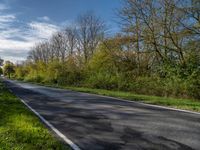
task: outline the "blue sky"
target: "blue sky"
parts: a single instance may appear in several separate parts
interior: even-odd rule
[[[42,40],[48,39],[53,33],[63,28],[68,24],[72,23],[78,15],[87,11],[94,11],[96,15],[100,16],[107,24],[110,29],[111,34],[118,31],[118,26],[116,22],[117,19],[116,14],[116,9],[121,7],[121,0],[0,0],[0,57],[6,60],[10,60],[15,62],[19,60],[25,60],[28,52],[33,45],[38,42]]]

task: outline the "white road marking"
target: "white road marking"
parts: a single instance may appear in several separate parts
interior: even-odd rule
[[[39,117],[42,121],[43,122],[51,129],[62,139],[74,150],[81,150],[79,147],[63,134],[50,123],[45,119],[35,110],[30,106],[22,99],[18,97],[24,105],[26,105],[33,113]],[[9,91],[13,93],[13,91],[9,89]]]

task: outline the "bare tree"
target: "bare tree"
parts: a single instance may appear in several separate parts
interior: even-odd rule
[[[62,32],[58,32],[56,33],[55,33],[51,39],[51,45],[54,52],[54,55],[55,59],[60,60],[63,64],[66,59],[67,53],[67,40],[63,33]]]
[[[0,59],[0,66],[4,66],[3,65],[4,60],[1,58]]]
[[[193,2],[190,0],[141,0],[142,1],[134,0],[124,0],[124,6],[120,13],[121,21],[124,29],[136,40],[131,41],[136,45],[135,48],[138,52],[145,51],[147,50],[151,52],[155,52],[157,62],[164,62],[177,61],[182,64],[185,64],[184,48],[188,41],[191,40],[191,35],[189,35],[188,29],[182,25],[186,22],[191,24],[191,17],[187,17],[186,13],[187,3]],[[198,13],[197,9],[192,8],[193,12],[195,11],[194,15],[197,20]],[[194,22],[191,28],[194,29]],[[189,16],[193,15],[188,15]]]
[[[74,27],[67,27],[64,32],[65,37],[66,39],[67,45],[67,49],[70,56],[72,56],[74,52],[75,50],[76,52],[77,44],[78,44],[77,37],[77,29]]]
[[[95,49],[99,43],[104,37],[105,31],[105,24],[101,19],[96,16],[91,12],[88,12],[84,14],[79,16],[77,20],[77,31],[78,39],[79,43],[78,44],[83,52],[86,63],[93,54],[95,50]]]

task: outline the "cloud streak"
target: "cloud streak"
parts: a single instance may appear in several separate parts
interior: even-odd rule
[[[6,14],[2,11],[9,8],[6,5],[0,4],[0,57],[1,57],[6,60],[10,60],[15,62],[19,60],[23,60],[26,58],[27,54],[31,47],[33,47],[35,43],[40,42],[38,41],[49,39],[52,34],[60,29],[60,27],[59,26],[52,23],[50,23],[50,18],[46,16],[43,17],[38,20],[34,21],[26,22],[20,22],[15,14]],[[20,24],[21,25],[17,25],[15,24]]]
[[[43,21],[50,21],[51,20],[48,16],[44,16],[42,17],[38,17],[38,20]]]
[[[59,30],[59,27],[55,25],[49,23],[43,22],[38,22],[34,21],[28,24],[30,27],[31,28],[30,33],[32,33],[33,37],[36,37],[42,39],[47,39],[54,33]]]

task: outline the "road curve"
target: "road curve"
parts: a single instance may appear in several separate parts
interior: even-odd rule
[[[6,85],[10,89],[36,111],[44,118],[76,144],[83,150],[163,150],[200,150],[200,115],[196,114],[165,109],[146,105],[135,102],[131,102],[121,101],[114,98],[108,98],[85,93],[76,92],[68,90],[59,89],[40,86],[26,83],[21,83],[16,81],[4,80]]]

